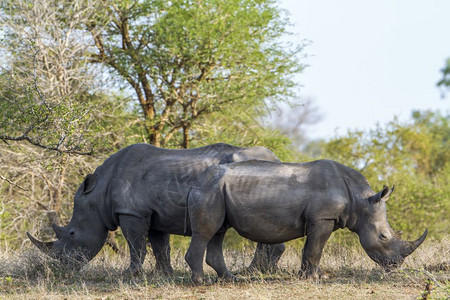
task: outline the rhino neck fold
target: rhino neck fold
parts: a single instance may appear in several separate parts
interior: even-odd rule
[[[358,229],[357,231],[358,225],[357,227],[358,222],[358,218],[357,214],[352,212],[349,217],[347,221],[346,226],[349,230],[353,232],[358,233]]]
[[[111,217],[111,219],[105,218],[107,217],[101,214],[100,213],[100,217],[102,221],[106,228],[110,231],[115,231],[118,227],[117,222],[113,221]]]
[[[348,202],[344,213],[345,215],[345,222],[341,228],[343,228],[347,227],[350,231],[355,232],[357,232],[358,214],[359,213],[357,213],[360,208],[358,204],[358,197],[355,197],[355,195],[352,190],[351,187],[350,183],[351,179],[344,176],[344,182],[346,186],[348,194]]]
[[[357,207],[358,206],[353,203],[349,203],[347,206],[345,214],[346,214],[345,221],[346,222],[339,228],[347,228],[351,231],[357,233],[358,224],[359,218],[358,219],[358,214],[356,213]]]
[[[118,222],[115,216],[116,216],[113,212],[112,201],[109,201],[109,193],[106,193],[106,194],[103,200],[97,207],[97,213],[99,218],[107,229],[110,231],[115,231],[118,227]]]

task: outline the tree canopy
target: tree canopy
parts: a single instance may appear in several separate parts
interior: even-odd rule
[[[91,8],[85,6],[81,0],[54,3],[47,1],[32,2],[19,0],[20,1],[2,1],[0,7],[2,18],[2,44],[0,48],[3,55],[0,72],[0,139],[16,141],[24,140],[34,145],[63,152],[82,153],[86,154],[91,152],[98,137],[95,129],[96,123],[94,116],[103,115],[102,111],[96,108],[98,98],[94,92],[94,70],[86,68],[86,54],[89,47],[89,41],[84,40],[79,28],[95,11]]]
[[[211,116],[226,112],[228,123],[236,124],[235,131],[244,125],[258,126],[260,117],[268,112],[274,104],[294,96],[292,75],[301,71],[303,67],[298,56],[303,47],[286,42],[288,20],[273,0],[255,1],[246,0],[170,1],[84,1],[42,1],[36,3],[20,0],[2,2],[1,9],[4,16],[4,40],[1,79],[3,83],[1,90],[2,119],[0,137],[4,140],[25,140],[35,145],[64,152],[90,154],[105,141],[101,134],[102,118],[111,114],[104,107],[122,107],[124,111],[137,113],[134,126],[141,140],[159,146],[188,148],[192,139],[198,146],[206,136],[205,122],[211,123]],[[245,143],[250,144],[256,140],[252,136]],[[116,98],[125,99],[127,103],[117,102]],[[210,124],[219,129],[222,124]]]
[[[240,114],[263,115],[271,103],[283,100],[292,95],[294,83],[290,77],[303,69],[297,56],[301,49],[282,42],[281,38],[286,34],[287,21],[273,1],[225,0],[191,1],[181,0],[171,1],[112,1],[102,8],[103,14],[98,16],[99,20],[87,24],[98,50],[92,53],[92,61],[107,65],[111,71],[111,78],[116,78],[134,93],[133,97],[139,104],[149,143],[159,146],[174,146],[189,147],[190,140],[200,137],[199,130],[204,131],[204,119],[215,112],[228,111],[233,122],[240,122]]]
[[[414,111],[409,122],[401,122],[395,119],[384,126],[379,126],[367,132],[361,131],[350,131],[347,135],[335,138],[323,145],[322,157],[334,159],[358,170],[366,176],[374,190],[379,190],[384,185],[395,185],[395,191],[388,204],[391,223],[395,227],[404,230],[413,236],[419,234],[423,226],[427,226],[434,235],[439,236],[448,232],[448,222],[444,216],[450,214],[450,151],[450,114],[430,111]]]

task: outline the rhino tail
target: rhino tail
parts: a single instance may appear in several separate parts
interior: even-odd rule
[[[188,210],[189,202],[189,197],[190,199],[192,189],[195,189],[198,181],[198,178],[192,185],[189,189],[189,190],[186,196],[185,203],[185,208],[184,223],[183,236],[187,236],[188,234],[187,229],[188,231],[189,213],[189,208]]]
[[[189,217],[188,210],[188,206],[189,198],[192,188],[193,187],[191,187],[188,192],[186,198],[185,206],[185,210],[184,223],[183,236],[187,236],[188,218]]]

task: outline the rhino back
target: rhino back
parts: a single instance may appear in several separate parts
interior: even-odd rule
[[[305,223],[321,219],[332,219],[339,223],[344,216],[346,207],[348,203],[348,192],[339,168],[334,162],[322,160],[313,162],[292,164],[257,161],[249,161],[241,163],[232,164],[227,167],[224,177],[226,199],[227,221],[242,235],[259,242],[280,242],[296,238],[305,234]]]
[[[106,197],[111,204],[114,214],[128,214],[140,217],[152,215],[152,229],[167,232],[182,234],[187,193],[199,176],[207,167],[219,163],[223,157],[244,149],[226,144],[216,144],[199,148],[178,150],[158,148],[147,144],[137,144],[125,148],[110,157],[96,171],[99,177],[108,185]]]

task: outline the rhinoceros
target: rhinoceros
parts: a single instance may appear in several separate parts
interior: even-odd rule
[[[186,216],[187,193],[202,171],[214,164],[223,164],[250,159],[261,159],[273,161],[279,161],[276,155],[266,148],[260,147],[242,148],[224,144],[216,144],[194,149],[179,150],[158,148],[147,144],[135,144],[122,149],[110,157],[91,174],[87,176],[75,194],[73,215],[68,225],[64,227],[52,225],[58,240],[53,242],[42,242],[36,239],[27,232],[28,237],[40,249],[51,256],[59,259],[65,264],[78,268],[96,255],[104,244],[109,231],[116,230],[119,225],[129,246],[131,261],[127,271],[133,273],[140,271],[146,254],[147,237],[150,242],[156,259],[155,270],[165,273],[173,273],[170,260],[169,234],[190,235],[191,231]],[[264,271],[275,267],[284,249],[284,244],[276,245],[265,245],[259,244],[250,268],[260,268]]]
[[[300,276],[320,278],[321,274],[319,264],[324,246],[332,232],[340,228],[347,228],[358,235],[361,244],[369,257],[387,270],[400,265],[406,256],[410,255],[425,239],[428,230],[418,239],[411,242],[401,240],[389,225],[386,212],[386,202],[394,189],[386,187],[378,193],[373,192],[366,178],[357,171],[332,160],[319,160],[305,163],[284,163],[257,161],[249,161],[224,165],[211,166],[203,172],[188,194],[188,210],[192,233],[191,243],[185,258],[192,270],[192,282],[197,283],[203,282],[203,257],[207,246],[206,262],[217,272],[218,276],[227,278],[232,276],[226,267],[222,253],[222,236],[228,227],[233,227],[240,235],[251,240],[262,243],[280,243],[306,236],[306,241],[303,251]]]

